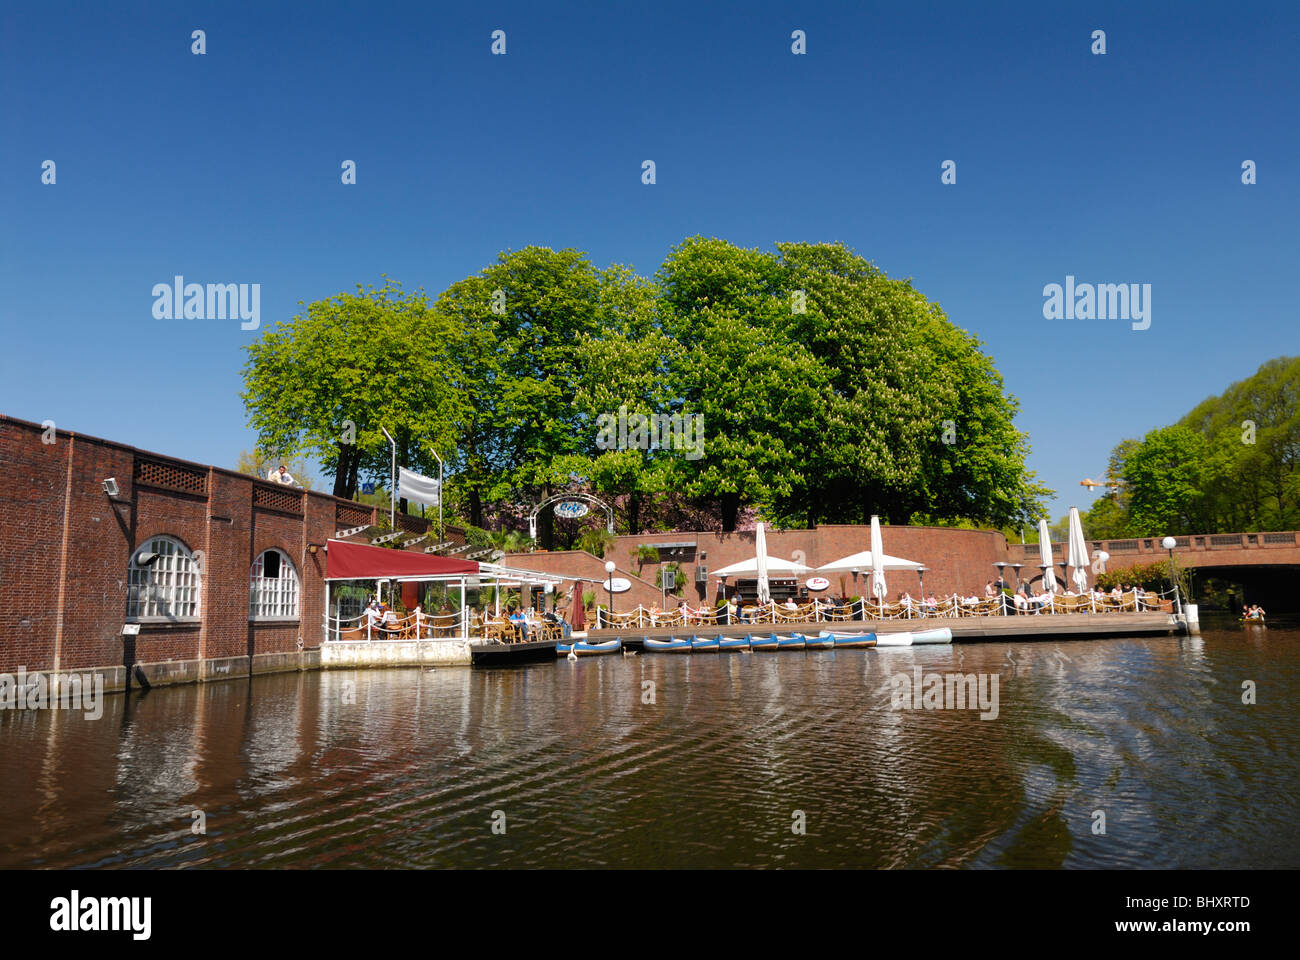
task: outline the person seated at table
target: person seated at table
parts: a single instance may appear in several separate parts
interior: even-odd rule
[[[377,600],[372,599],[365,609],[364,614],[365,619],[363,625],[373,630],[381,626],[383,621],[383,615]]]
[[[798,606],[793,598],[787,598],[785,602],[782,605],[783,609],[789,612],[797,612]]]
[[[1027,609],[1031,601],[1027,590],[1024,584],[1020,584],[1013,597],[1017,612]]]
[[[932,593],[925,598],[925,603],[932,611],[937,610],[938,602],[937,597]]]
[[[529,631],[530,625],[527,618],[522,611],[512,606],[508,612],[508,620],[519,632],[520,637],[523,641],[527,641],[529,637]]]

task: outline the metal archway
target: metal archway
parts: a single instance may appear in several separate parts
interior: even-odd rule
[[[536,526],[537,518],[545,507],[561,501],[576,500],[585,501],[604,509],[607,515],[607,529],[612,535],[614,531],[614,515],[612,507],[601,500],[589,494],[581,493],[566,493],[564,494],[557,494],[547,498],[537,505],[529,515],[529,522],[530,538],[535,540],[537,535]]]

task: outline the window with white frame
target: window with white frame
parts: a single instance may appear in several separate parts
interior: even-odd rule
[[[251,568],[250,581],[250,600],[249,619],[299,619],[299,580],[295,569],[287,554],[277,549],[269,549],[258,556]]]
[[[199,564],[192,552],[176,538],[158,535],[146,542],[132,557],[129,564],[127,617],[131,619],[193,619],[199,616],[200,576]]]

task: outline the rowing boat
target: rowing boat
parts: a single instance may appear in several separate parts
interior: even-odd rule
[[[578,656],[590,656],[612,654],[620,651],[623,643],[621,636],[611,640],[597,643],[592,643],[582,640],[575,641],[572,645],[573,652]]]
[[[645,652],[687,654],[691,652],[692,645],[690,640],[673,637],[667,640],[662,640],[646,637],[643,640]]]
[[[715,653],[719,652],[720,646],[720,642],[719,638],[706,638],[695,636],[690,637],[691,650],[693,654],[705,653]]]
[[[835,648],[858,648],[875,647],[877,640],[876,633],[861,633],[846,634],[825,631],[819,636],[831,638]]]
[[[763,636],[751,635],[746,636],[750,649],[754,651],[774,651],[779,649],[779,638],[774,634]]]

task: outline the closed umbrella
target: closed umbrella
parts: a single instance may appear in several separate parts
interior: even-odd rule
[[[1087,543],[1084,537],[1078,508],[1071,506],[1069,513],[1068,565],[1073,568],[1072,578],[1080,594],[1086,590],[1089,559]]]
[[[1047,520],[1041,518],[1039,525],[1040,560],[1044,567],[1043,580],[1043,589],[1050,594],[1054,594],[1057,590],[1057,584],[1054,571],[1054,563],[1051,543]]]
[[[756,529],[756,566],[758,602],[765,605],[770,599],[770,589],[769,585],[764,524],[759,522]]]
[[[870,542],[870,548],[872,556],[872,591],[878,601],[883,603],[887,590],[886,586],[883,545],[878,515],[873,515],[871,519]]]

